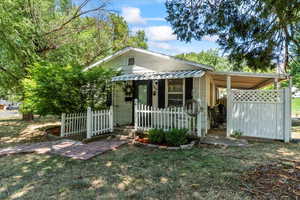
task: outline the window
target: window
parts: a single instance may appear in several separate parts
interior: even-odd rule
[[[128,65],[134,65],[135,63],[135,58],[132,57],[128,59]]]
[[[183,103],[184,95],[184,87],[183,80],[185,79],[171,79],[167,80],[167,106],[170,107],[178,106],[182,106],[184,102]]]

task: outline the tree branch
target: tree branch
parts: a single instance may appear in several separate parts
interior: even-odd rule
[[[58,27],[44,34],[44,36],[48,35],[61,30],[68,24],[70,23],[77,18],[81,16],[89,13],[98,11],[103,10],[106,5],[104,4],[103,4],[100,6],[96,8],[84,11],[85,12],[81,12],[81,11],[87,4],[90,0],[85,0],[76,10],[72,17],[71,17],[66,21]]]

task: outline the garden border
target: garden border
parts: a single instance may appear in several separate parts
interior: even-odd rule
[[[132,143],[135,145],[140,145],[152,148],[162,149],[171,150],[183,150],[190,149],[195,145],[196,141],[192,141],[191,143],[183,145],[180,145],[179,147],[159,145],[146,143],[140,142],[135,139],[134,139]]]

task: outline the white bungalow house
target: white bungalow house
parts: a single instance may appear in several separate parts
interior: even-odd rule
[[[290,101],[291,94],[289,88],[284,89],[279,87],[279,82],[290,78],[284,74],[270,74],[238,72],[216,72],[213,67],[197,63],[179,59],[174,57],[142,49],[136,48],[128,47],[87,67],[85,71],[95,67],[111,67],[122,72],[121,76],[113,77],[112,81],[115,82],[113,92],[113,111],[114,115],[113,122],[114,126],[129,125],[136,125],[136,128],[146,126],[150,128],[160,127],[161,123],[170,128],[172,124],[177,123],[177,127],[185,127],[182,120],[188,118],[171,116],[167,113],[176,113],[184,112],[186,103],[191,99],[199,100],[202,109],[199,115],[197,125],[197,131],[199,135],[204,136],[208,133],[210,129],[214,128],[213,121],[217,121],[222,118],[214,115],[223,115],[227,135],[233,134],[239,132],[246,136],[276,139],[290,141],[291,108]],[[262,90],[266,85],[275,84],[277,89],[275,90]],[[221,98],[220,94],[225,91],[227,95]],[[165,114],[159,116],[158,112],[164,112]],[[147,113],[144,118],[142,112]],[[138,104],[134,103],[137,98]],[[144,119],[144,123],[140,122]]]

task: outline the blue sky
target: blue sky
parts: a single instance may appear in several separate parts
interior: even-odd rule
[[[175,55],[181,53],[195,52],[199,52],[203,50],[218,48],[218,46],[215,41],[216,37],[206,37],[201,41],[193,41],[189,43],[182,42],[177,40],[175,35],[172,34],[172,30],[170,24],[164,19],[167,15],[164,3],[166,0],[109,0],[109,8],[115,11],[120,15],[124,17],[128,24],[131,31],[144,30],[148,39],[149,49],[154,51],[163,53],[171,55]]]
[[[166,0],[111,0],[110,6],[112,9],[117,11],[120,15],[124,17],[132,31],[135,31],[140,29],[145,30],[148,40],[149,49],[158,52],[174,55],[181,53],[197,52],[214,48],[219,48],[215,41],[216,38],[212,37],[206,37],[201,41],[193,41],[189,43],[182,42],[177,40],[175,35],[172,35],[172,30],[170,24],[164,19],[167,15],[164,3]]]

